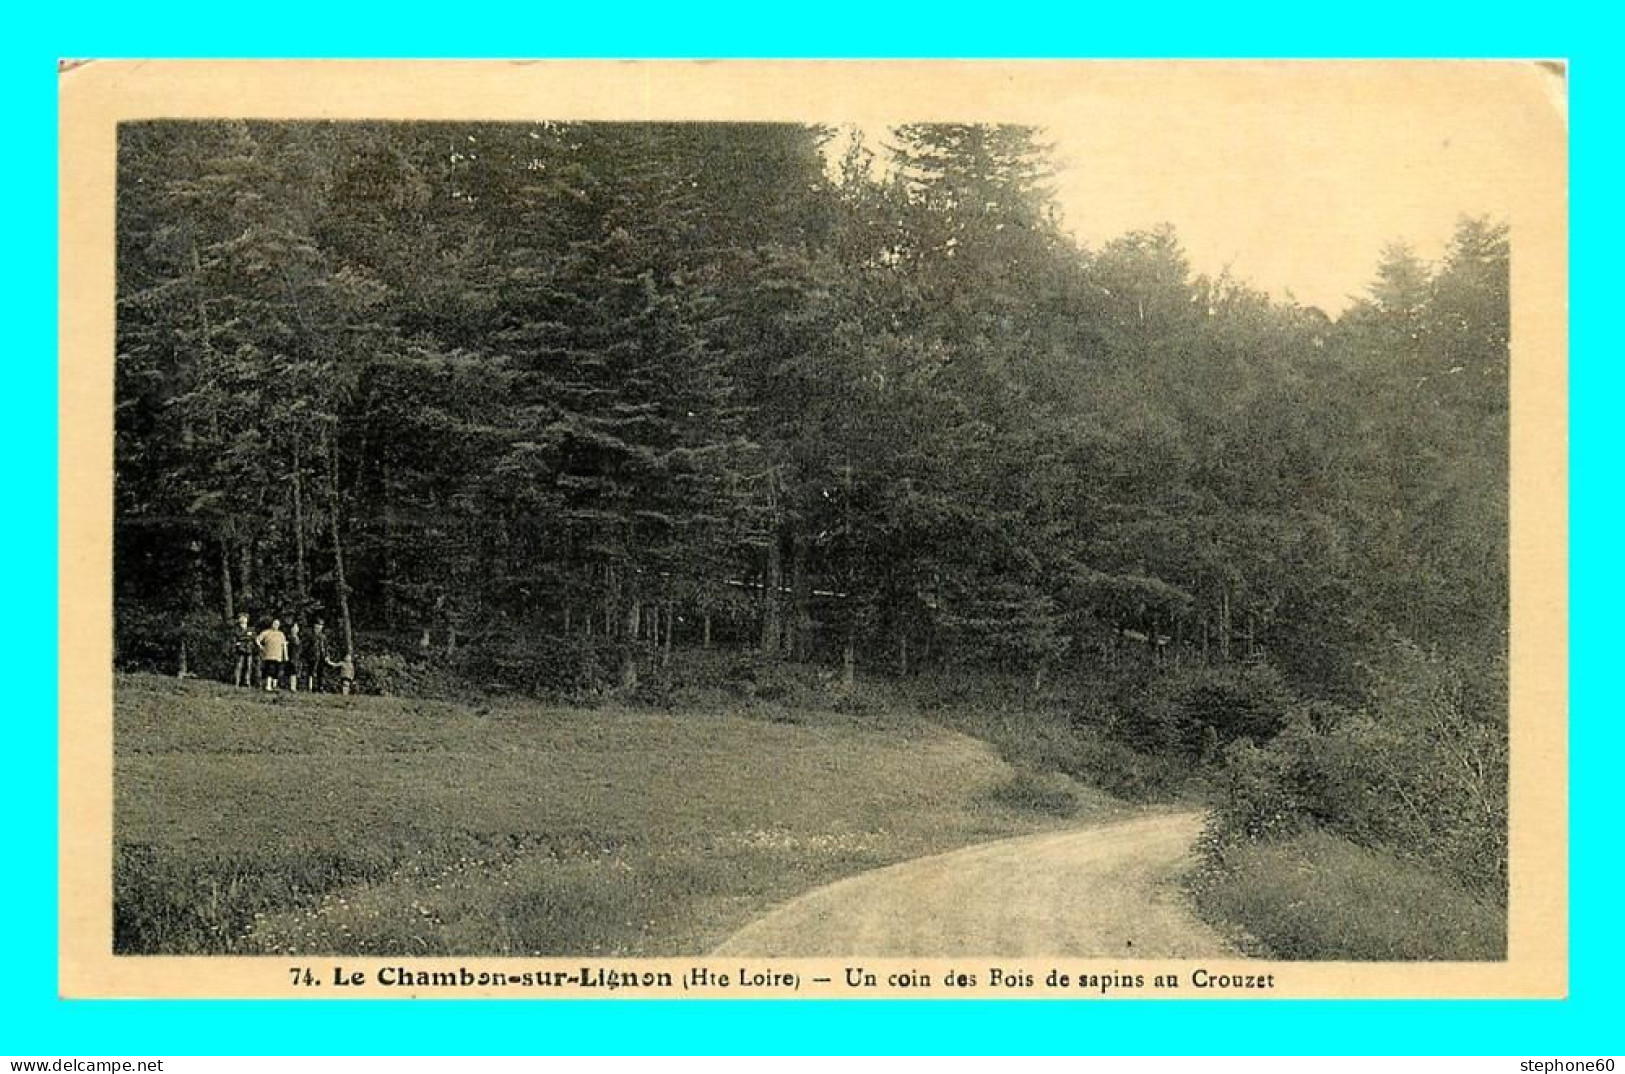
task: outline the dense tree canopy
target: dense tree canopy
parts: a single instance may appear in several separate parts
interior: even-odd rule
[[[181,641],[202,661],[207,637],[237,613],[327,616],[354,635],[412,637],[441,652],[466,647],[560,653],[544,679],[629,687],[676,646],[728,645],[880,675],[947,663],[996,666],[1040,679],[1126,646],[1173,661],[1270,661],[1306,696],[1348,697],[1371,653],[1399,638],[1440,651],[1500,652],[1507,619],[1508,232],[1500,223],[1465,219],[1439,266],[1390,246],[1366,298],[1339,318],[1263,295],[1230,278],[1194,277],[1171,229],[1134,233],[1089,251],[1059,230],[1040,131],[922,124],[896,129],[873,167],[861,144],[831,165],[828,130],[788,125],[159,123],[125,125],[119,152],[116,568],[121,657],[170,664]]]

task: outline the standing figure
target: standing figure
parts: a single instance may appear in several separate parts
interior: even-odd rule
[[[262,660],[262,672],[266,691],[274,691],[279,683],[283,665],[287,657],[287,640],[280,628],[280,619],[273,618],[269,628],[259,634],[256,640]]]
[[[233,657],[233,684],[238,687],[253,686],[254,658],[256,650],[256,638],[250,626],[248,613],[240,613],[237,618],[237,623],[232,633],[231,650]]]
[[[305,669],[304,658],[304,644],[300,634],[299,623],[294,623],[290,625],[286,640],[287,655],[284,678],[285,683],[291,691],[296,692]]]
[[[354,688],[355,674],[355,665],[352,653],[347,652],[341,661],[327,661],[327,665],[339,669],[340,685],[340,692],[345,695],[351,694]]]
[[[323,692],[326,678],[326,672],[331,663],[328,637],[325,631],[323,619],[316,619],[309,645],[308,663],[311,669],[311,691],[318,693]]]

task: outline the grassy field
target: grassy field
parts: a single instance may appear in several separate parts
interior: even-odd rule
[[[976,842],[1108,818],[1127,810],[1118,800],[1058,775],[1016,770],[984,742],[911,715],[780,709],[762,702],[713,713],[548,707],[514,700],[471,705],[389,698],[268,694],[131,674],[117,679],[115,760],[115,948],[121,952],[183,953],[664,955],[702,952],[770,906],[803,890],[867,869]]]

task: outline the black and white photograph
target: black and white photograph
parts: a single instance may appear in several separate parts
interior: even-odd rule
[[[87,357],[111,401],[88,513],[104,519],[104,646],[77,666],[109,696],[100,747],[112,774],[84,844],[100,901],[75,915],[113,965],[160,957],[263,966],[264,987],[334,991],[337,964],[365,973],[369,995],[426,994],[489,962],[575,993],[654,995],[671,967],[715,966],[754,996],[920,994],[990,996],[1042,986],[1046,966],[1100,977],[1094,991],[1147,995],[1167,971],[1176,996],[1262,995],[1314,964],[1507,972],[1512,954],[1562,966],[1561,905],[1518,953],[1508,909],[1520,875],[1520,845],[1562,861],[1563,696],[1560,643],[1520,629],[1513,577],[1558,579],[1529,599],[1562,601],[1562,549],[1517,528],[1514,470],[1561,497],[1563,474],[1513,442],[1522,383],[1565,377],[1561,308],[1521,335],[1522,281],[1562,296],[1562,65],[1436,62],[913,66],[914,98],[886,98],[887,64],[751,67],[731,108],[663,109],[630,64],[593,74],[647,107],[613,113],[475,96],[456,114],[235,107],[228,86],[200,111],[120,116],[110,129],[109,353]],[[779,84],[823,86],[817,107],[771,108],[751,98]],[[1519,807],[1510,772],[1555,773],[1556,785]]]

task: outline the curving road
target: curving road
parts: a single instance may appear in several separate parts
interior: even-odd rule
[[[868,957],[1059,956],[1134,958],[1232,957],[1238,953],[1188,909],[1178,881],[1194,862],[1192,846],[1202,827],[1201,813],[1164,813],[1080,830],[1005,840],[911,861],[852,877],[799,896],[735,933],[713,952],[719,956],[778,957]]]

